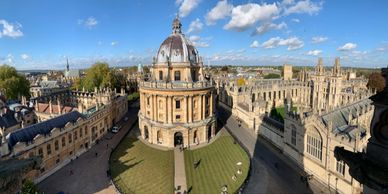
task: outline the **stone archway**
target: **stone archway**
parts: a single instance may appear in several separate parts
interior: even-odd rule
[[[209,142],[212,137],[212,126],[210,126],[212,125],[208,126],[207,133],[207,135],[208,140]]]
[[[149,135],[148,126],[144,126],[144,139],[148,139],[149,137]]]
[[[174,146],[184,145],[183,144],[183,134],[180,132],[176,132],[174,135]]]

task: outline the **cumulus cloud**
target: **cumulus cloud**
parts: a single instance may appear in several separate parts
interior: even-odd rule
[[[353,43],[346,43],[346,44],[336,49],[339,51],[350,51],[356,48],[357,48],[357,44]]]
[[[243,31],[257,23],[259,21],[269,21],[271,20],[279,14],[279,9],[276,4],[277,3],[269,4],[263,3],[265,4],[247,3],[249,4],[239,5],[237,6],[232,9],[231,18],[231,19],[224,27],[224,29],[230,30]]]
[[[252,42],[250,46],[252,48],[258,48],[259,46],[259,42],[255,40],[255,41]]]
[[[18,23],[13,24],[6,21],[7,20],[0,19],[0,38],[4,36],[5,37],[15,38],[23,36],[23,32],[20,30],[22,27],[22,25]]]
[[[28,59],[30,57],[26,54],[21,54],[21,56],[20,57],[24,60]]]
[[[279,24],[270,23],[266,23],[256,28],[256,30],[251,34],[254,35],[258,35],[256,34],[262,35],[266,32],[272,30],[279,30],[287,28],[287,24],[284,22],[283,22]]]
[[[198,5],[200,1],[201,0],[177,0],[176,3],[178,6],[179,4],[179,13],[181,17],[184,17],[190,14]]]
[[[300,1],[295,4],[292,3],[294,2],[290,3],[293,4],[292,6],[285,8],[284,14],[287,15],[295,13],[300,14],[307,13],[310,15],[316,14],[322,9],[323,3],[324,2],[312,2],[309,0],[303,0],[301,1]]]
[[[283,39],[279,37],[275,37],[273,38],[272,38],[262,44],[262,47],[267,49],[274,48],[275,48],[279,46],[287,46],[287,50],[295,50],[303,47],[304,46],[304,42],[300,40],[300,39],[296,37],[292,37],[287,39]]]
[[[310,42],[315,43],[320,43],[324,42],[328,40],[328,37],[320,36],[315,36],[317,37],[312,37],[312,41]]]
[[[217,21],[226,17],[230,15],[232,11],[233,7],[233,5],[228,3],[227,0],[222,0],[218,2],[217,5],[208,12],[205,17],[206,23],[208,25],[214,25],[216,22]]]
[[[322,52],[322,50],[311,50],[306,53],[308,55],[316,56],[321,54]]]
[[[198,17],[197,19],[191,22],[189,26],[189,28],[187,32],[187,33],[196,32],[200,32],[203,28],[203,24]]]
[[[120,42],[116,41],[112,41],[114,42],[111,42],[111,46],[115,46]]]
[[[301,21],[299,19],[295,18],[294,18],[290,20],[293,22],[298,23]]]
[[[90,17],[86,19],[85,20],[81,19],[78,20],[78,24],[81,25],[82,25],[88,28],[92,28],[96,26],[99,22],[95,19],[97,18],[91,17]]]
[[[208,47],[211,45],[208,42],[208,40],[211,38],[203,38],[197,35],[193,35],[189,37],[189,39],[193,44],[194,46],[199,47]]]

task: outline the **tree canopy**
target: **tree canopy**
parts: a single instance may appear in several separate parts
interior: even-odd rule
[[[13,67],[6,65],[1,65],[0,68],[0,92],[4,94],[7,99],[17,99],[23,96],[29,97],[29,88],[30,84],[28,80],[22,75],[17,73],[16,69]]]
[[[367,87],[377,91],[379,92],[383,90],[385,86],[385,80],[383,76],[379,73],[377,72],[375,72],[370,74],[369,79],[367,85]]]
[[[282,77],[278,74],[272,73],[268,73],[270,74],[264,76],[264,79],[276,79]]]
[[[100,87],[105,88],[103,87],[107,87],[113,89],[120,89],[121,87],[125,87],[126,82],[126,78],[124,74],[116,71],[114,69],[110,69],[108,64],[106,63],[97,62],[88,69],[86,71],[86,76],[83,78],[76,80],[74,85],[73,88],[79,89],[79,90],[84,88],[89,91],[93,91],[95,87],[99,88]]]

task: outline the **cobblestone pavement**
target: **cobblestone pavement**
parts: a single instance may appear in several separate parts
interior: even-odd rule
[[[174,186],[177,190],[178,193],[185,193],[187,190],[186,178],[185,169],[184,156],[184,152],[177,147],[175,147],[174,152],[174,168],[175,166]]]
[[[237,120],[232,116],[228,115],[227,111],[219,107],[218,112],[219,119],[224,123],[226,123],[225,126],[239,141],[248,151],[251,157],[251,173],[248,184],[246,186],[243,193],[251,194],[262,193],[327,193],[319,183],[313,180],[308,187],[300,181],[301,169],[300,170],[293,164],[282,154],[266,141],[256,135],[253,130],[249,129],[243,125],[239,127]],[[275,167],[275,161],[277,164]]]
[[[126,116],[130,119],[126,122],[120,121],[122,126],[121,130],[116,135],[109,132],[105,135],[99,143],[95,145],[88,151],[50,176],[38,184],[40,191],[46,194],[55,194],[62,191],[68,194],[80,194],[103,193],[110,194],[117,193],[110,179],[107,175],[107,171],[109,167],[108,162],[111,150],[111,148],[116,146],[125,135],[128,130],[130,130],[130,126],[134,124],[137,120],[137,115],[139,108],[139,102],[135,102],[129,106],[129,110]],[[70,175],[70,171],[73,171],[73,175]],[[97,158],[95,155],[96,151],[98,154]]]

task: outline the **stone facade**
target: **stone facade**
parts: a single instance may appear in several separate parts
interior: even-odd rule
[[[293,74],[292,65],[286,64],[285,64],[283,66],[283,80],[292,80],[293,78]]]
[[[362,193],[362,185],[350,176],[347,165],[342,162],[337,162],[334,156],[334,149],[337,145],[349,150],[365,151],[367,140],[370,136],[369,126],[373,113],[373,107],[368,97],[372,95],[371,91],[366,88],[367,80],[357,78],[351,79],[341,71],[339,58],[337,58],[331,72],[325,72],[322,59],[318,60],[315,72],[301,71],[297,80],[266,80],[258,79],[246,80],[245,86],[238,86],[236,81],[224,77],[217,80],[217,87],[220,105],[231,111],[233,115],[237,117],[258,134],[267,139],[277,147],[308,175],[312,176],[325,186],[339,193]],[[285,113],[284,122],[271,118],[269,114],[274,107],[284,107]]]
[[[181,24],[178,17],[174,19],[173,26],[173,32],[161,45],[152,66],[150,78],[141,80],[139,84],[140,101],[139,122],[139,127],[143,138],[150,143],[166,147],[173,147],[181,144],[186,147],[203,143],[207,143],[215,134],[216,127],[215,106],[215,92],[212,80],[204,76],[202,60],[192,43],[185,38],[181,31]]]
[[[11,159],[9,158],[26,159],[35,156],[39,156],[42,160],[39,170],[33,170],[25,174],[25,178],[28,178],[38,182],[50,175],[76,157],[88,150],[93,145],[114,126],[116,122],[120,120],[125,114],[128,108],[127,99],[127,95],[123,93],[117,93],[108,89],[99,91],[95,93],[91,92],[88,96],[93,96],[88,100],[92,100],[96,103],[83,112],[75,110],[58,114],[53,117],[33,125],[13,131],[7,137],[3,137],[0,146],[0,152],[1,160]],[[107,101],[99,101],[99,93],[108,94]],[[74,96],[68,95],[64,95],[62,99],[69,103]],[[79,93],[74,91],[74,94]]]

